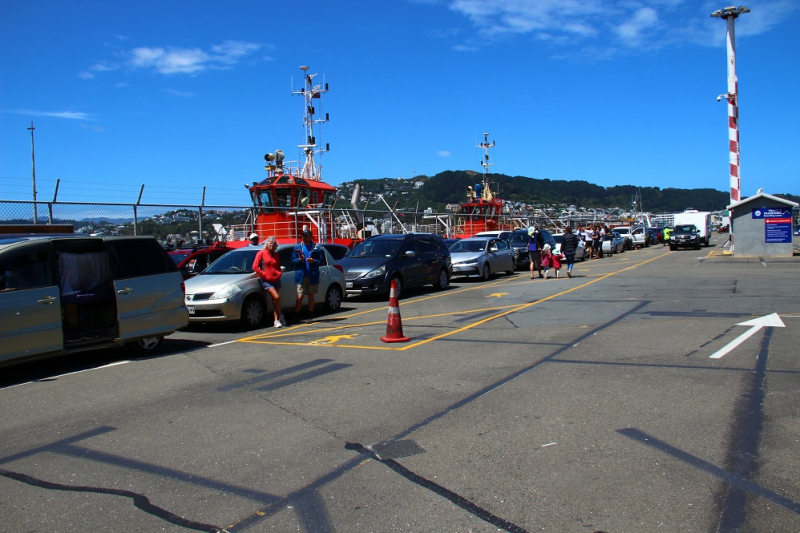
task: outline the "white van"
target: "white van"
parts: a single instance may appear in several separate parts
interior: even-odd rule
[[[674,215],[674,222],[673,226],[693,224],[698,230],[700,237],[701,244],[710,245],[711,225],[711,219],[712,217],[710,212],[703,212],[691,209],[687,209],[686,211]]]

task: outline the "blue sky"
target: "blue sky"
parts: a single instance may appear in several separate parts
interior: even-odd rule
[[[332,146],[322,158],[325,180],[335,185],[344,181],[434,174],[447,170],[479,170],[483,152],[475,147],[486,131],[495,142],[492,172],[550,180],[585,180],[595,184],[728,189],[727,107],[715,97],[727,91],[725,22],[709,16],[724,3],[687,0],[400,0],[212,1],[208,0],[66,1],[32,0],[0,3],[0,199],[32,199],[30,121],[34,121],[38,199],[51,200],[59,178],[59,201],[135,202],[144,184],[143,203],[198,204],[206,187],[205,205],[244,205],[250,200],[242,184],[264,179],[263,154],[280,148],[293,160],[303,139],[302,117],[303,99],[290,93],[302,84],[301,64],[331,86],[320,111],[331,116],[317,134],[317,140]],[[736,20],[736,36],[740,102],[742,192],[745,197],[757,192],[800,194],[798,104],[800,35],[796,28],[800,5],[796,0],[754,0],[746,4],[752,11]]]

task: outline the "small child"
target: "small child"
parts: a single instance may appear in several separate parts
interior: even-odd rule
[[[562,266],[562,257],[559,251],[552,252],[550,244],[545,244],[542,253],[542,263],[545,273],[544,278],[549,279],[549,268],[552,266],[556,274],[556,279],[559,279],[560,275],[560,269]]]

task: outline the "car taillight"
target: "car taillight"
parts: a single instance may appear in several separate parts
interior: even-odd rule
[[[342,266],[338,264],[335,264],[334,267],[344,274],[344,271]]]

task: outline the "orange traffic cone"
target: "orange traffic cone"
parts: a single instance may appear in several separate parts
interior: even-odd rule
[[[388,316],[386,336],[380,338],[380,340],[386,343],[405,342],[411,340],[403,335],[401,318],[398,300],[396,296],[396,282],[394,279],[391,281],[390,298]]]

